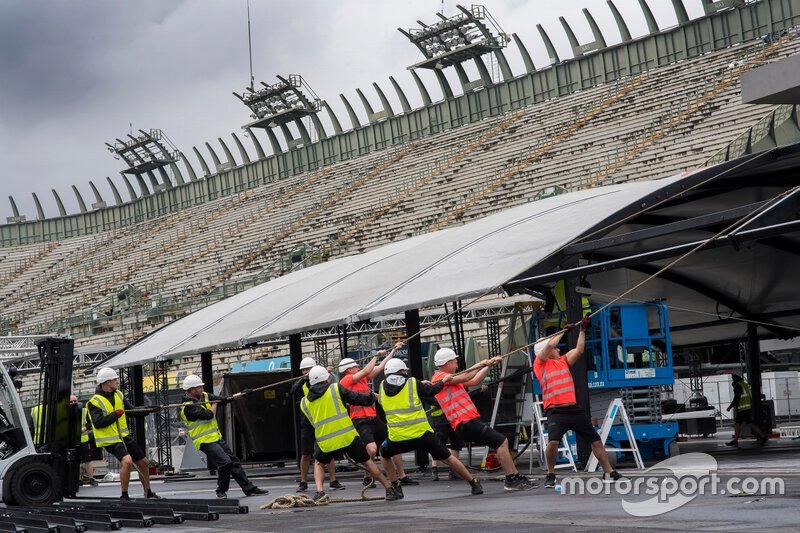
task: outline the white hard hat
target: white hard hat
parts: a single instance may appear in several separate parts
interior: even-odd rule
[[[435,353],[434,358],[434,364],[438,367],[443,365],[450,361],[458,358],[458,356],[452,349],[448,348],[441,348]]]
[[[536,343],[534,346],[534,354],[538,357],[547,346],[549,342],[548,339],[546,339]]]
[[[193,374],[189,374],[183,381],[182,386],[184,390],[188,390],[195,387],[204,386],[204,381],[198,376]]]
[[[309,373],[309,382],[312,386],[326,381],[328,380],[330,375],[326,368],[322,366],[317,365],[312,368]]]
[[[392,359],[387,362],[384,368],[384,373],[387,375],[394,374],[404,370],[408,370],[407,366],[402,360],[398,359]]]
[[[345,371],[350,368],[359,366],[358,365],[353,358],[345,358],[340,361],[338,368],[340,373]]]
[[[310,357],[306,357],[301,360],[299,368],[302,370],[304,369],[308,369],[312,368],[316,365],[316,361],[312,358]]]
[[[118,379],[120,377],[115,370],[111,368],[105,367],[99,370],[96,376],[97,383],[102,384],[110,380]]]

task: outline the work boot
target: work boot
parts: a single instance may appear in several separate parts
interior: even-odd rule
[[[726,446],[738,447],[738,440],[734,438],[730,441],[725,443]]]
[[[401,484],[399,480],[397,480],[392,483],[392,487],[397,499],[403,499],[404,497],[403,490]]]
[[[388,501],[393,501],[398,499],[397,495],[392,487],[386,489],[385,500]]]
[[[120,495],[120,500],[124,502],[133,502],[136,500],[129,496],[127,492],[122,492],[121,497]]]
[[[313,496],[313,501],[316,502],[326,496],[326,493],[323,491],[317,491]]]
[[[410,486],[419,485],[419,482],[411,478],[407,475],[402,478],[399,479],[400,483],[405,486]]]
[[[556,483],[556,477],[555,473],[549,473],[546,475],[544,487],[547,488],[554,488]]]
[[[474,495],[479,495],[483,494],[483,489],[480,480],[477,478],[473,478],[470,482],[471,490],[471,494]]]
[[[225,491],[220,490],[216,490],[216,497],[219,499],[227,499],[227,495]]]
[[[369,477],[364,477],[362,482],[363,486],[367,488],[368,489],[373,488],[376,486],[373,478],[368,476]]]
[[[303,481],[299,482],[298,489],[295,491],[299,493],[302,492],[306,492],[308,489],[308,483],[306,482],[301,482]]]
[[[334,480],[329,483],[329,489],[332,490],[344,490],[347,488],[341,484],[338,480]]]
[[[518,473],[506,477],[504,484],[504,490],[509,491],[527,491],[538,487],[538,485]]]
[[[262,489],[256,486],[244,492],[246,496],[264,495],[268,494],[268,490],[264,489]]]
[[[431,469],[432,481],[439,481],[439,478],[438,467],[432,467]]]

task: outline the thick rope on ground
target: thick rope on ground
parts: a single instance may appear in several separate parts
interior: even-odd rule
[[[369,497],[365,496],[366,490],[370,487],[365,487],[361,490],[360,497],[354,498],[330,498],[327,494],[315,502],[312,498],[304,494],[293,495],[289,494],[277,497],[272,502],[260,506],[261,510],[270,509],[276,509],[300,507],[310,507],[326,505],[333,503],[351,503],[369,501],[385,501],[385,496],[379,496]]]
[[[304,494],[295,495],[289,494],[279,496],[269,503],[260,506],[260,509],[275,509],[301,507],[313,507],[319,505],[327,505],[330,499],[327,495],[316,502],[311,498]]]

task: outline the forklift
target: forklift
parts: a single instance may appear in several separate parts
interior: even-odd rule
[[[18,392],[21,382],[16,380],[17,368],[0,364],[0,495],[7,505],[36,507],[48,505],[76,495],[79,487],[80,465],[80,408],[76,405],[70,405],[74,344],[73,339],[54,337],[36,342],[41,365],[41,372],[39,392],[40,407],[39,426],[35,432],[41,437],[35,442]]]
[[[220,514],[245,514],[250,510],[236,499],[166,499],[123,502],[116,498],[97,496],[79,497],[81,413],[79,405],[70,405],[74,344],[72,338],[48,337],[36,343],[41,365],[38,411],[31,430],[18,390],[23,383],[15,379],[18,369],[0,362],[0,496],[7,507],[0,507],[0,531],[7,531],[9,526],[18,531],[47,531],[53,533],[64,530],[82,532],[88,529],[117,530],[126,525],[149,528],[156,524],[175,525],[190,519],[205,522],[219,519]]]

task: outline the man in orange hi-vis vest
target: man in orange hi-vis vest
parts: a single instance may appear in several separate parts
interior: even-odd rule
[[[557,346],[566,331],[576,326],[568,323],[565,330],[546,340],[541,341],[534,346],[535,357],[534,372],[542,388],[543,405],[547,419],[548,443],[545,451],[548,473],[545,480],[545,487],[555,487],[556,476],[554,472],[559,443],[566,432],[571,430],[591,444],[592,450],[605,473],[604,480],[614,482],[623,477],[611,467],[608,457],[601,439],[593,426],[589,417],[582,408],[577,405],[574,382],[570,370],[583,353],[585,342],[585,329],[590,325],[590,317],[586,316],[580,323],[580,331],[576,347],[562,356]]]
[[[466,390],[467,387],[480,385],[488,373],[490,367],[502,361],[499,356],[481,361],[480,366],[470,371],[453,376],[451,381],[435,396],[445,416],[458,436],[464,440],[495,449],[497,458],[505,472],[504,489],[508,491],[523,491],[535,489],[538,485],[518,472],[509,451],[508,440],[505,436],[481,421],[478,411]],[[458,369],[458,356],[452,349],[444,348],[438,350],[434,356],[434,360],[437,370],[432,377],[433,382],[444,381],[445,377],[456,373]]]

